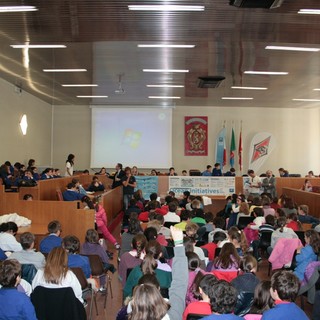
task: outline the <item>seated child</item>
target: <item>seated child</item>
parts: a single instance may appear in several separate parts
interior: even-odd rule
[[[198,285],[197,285],[200,297],[201,300],[192,302],[187,306],[183,314],[183,320],[187,319],[188,314],[200,314],[207,315],[211,314],[211,310],[210,301],[208,294],[209,288],[218,282],[217,278],[214,275],[208,274],[205,275],[198,273],[197,278],[199,274],[200,275],[200,279]]]
[[[234,309],[237,299],[237,294],[236,290],[233,286],[226,281],[222,280],[217,283],[209,287],[208,292],[208,296],[210,300],[210,303],[213,314],[206,317],[202,318],[202,320],[217,320],[221,319],[226,320],[239,320],[244,318],[237,316],[233,314]]]
[[[34,307],[29,298],[26,294],[18,291],[17,287],[21,279],[21,265],[17,260],[13,259],[14,260],[6,260],[1,264],[0,269],[0,284],[2,287],[0,290],[0,319],[22,319],[35,320],[37,319]]]
[[[253,303],[249,312],[249,313],[244,316],[244,320],[260,320],[262,317],[263,312],[264,312],[270,309],[274,306],[274,302],[271,296],[270,291],[271,285],[271,281],[265,280],[259,283],[256,287],[254,294],[254,298]]]
[[[294,302],[298,294],[300,285],[299,280],[292,272],[284,270],[280,270],[272,275],[271,280],[271,288],[270,292],[272,297],[275,302],[275,306],[271,309],[264,312],[262,318],[263,320],[274,319],[306,320],[309,318],[307,316]]]

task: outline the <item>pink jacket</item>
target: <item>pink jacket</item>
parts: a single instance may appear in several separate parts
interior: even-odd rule
[[[294,251],[300,246],[302,246],[300,239],[292,239],[282,238],[277,241],[277,242],[268,260],[272,265],[272,270],[279,269],[283,267],[285,265],[291,262],[294,254]]]
[[[105,210],[100,204],[98,207],[98,211],[96,211],[95,216],[96,223],[98,227],[102,226],[103,225],[107,225],[107,218]]]

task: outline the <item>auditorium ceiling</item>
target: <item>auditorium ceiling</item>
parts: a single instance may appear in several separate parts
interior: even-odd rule
[[[320,0],[285,0],[279,9],[247,9],[230,6],[228,0],[177,0],[167,1],[77,0],[29,0],[25,1],[1,1],[0,7],[5,6],[23,5],[34,6],[36,11],[24,12],[0,12],[1,43],[0,62],[0,77],[13,84],[16,92],[26,91],[53,105],[123,105],[146,106],[200,106],[314,108],[319,105],[320,97],[320,29],[320,14],[298,14],[301,9],[320,9]],[[132,5],[167,5],[200,6],[204,11],[172,11],[130,10]],[[218,88],[198,88],[198,76],[221,76],[225,77]],[[268,45],[314,49],[314,51],[290,51],[265,49]],[[45,72],[46,69],[85,69],[78,72]],[[32,48],[31,45],[52,45],[64,45],[64,48]],[[280,75],[253,74],[249,72],[282,72]],[[165,45],[167,47],[146,47],[138,45]],[[30,47],[14,48],[10,46],[26,44]],[[85,87],[62,85],[89,85],[95,86]],[[187,45],[191,47],[171,47],[174,45]]]

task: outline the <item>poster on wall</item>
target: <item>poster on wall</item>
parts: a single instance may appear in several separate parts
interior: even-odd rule
[[[192,117],[187,115],[185,118],[185,156],[208,156],[208,117],[204,116],[196,116]]]
[[[135,192],[136,191],[139,189],[141,189],[143,194],[144,199],[149,200],[149,197],[151,193],[158,193],[158,177],[154,176],[135,176],[136,181],[137,185],[137,188],[135,188]]]
[[[213,196],[211,195],[226,196],[235,193],[235,177],[202,177],[180,176],[178,177],[169,177],[169,190],[175,192],[176,196],[181,196],[184,191],[188,191],[193,195],[200,195]]]

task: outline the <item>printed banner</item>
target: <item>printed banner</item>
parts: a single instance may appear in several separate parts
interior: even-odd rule
[[[208,117],[204,116],[193,117],[187,116],[185,118],[185,156],[208,156]]]
[[[249,154],[249,164],[248,168],[253,170],[257,173],[263,164],[269,157],[271,153],[276,145],[276,143],[275,139],[273,135],[267,132],[263,132],[255,135],[252,140],[250,145]]]
[[[205,195],[210,196],[214,195],[225,196],[229,195],[235,192],[235,177],[189,177],[178,176],[180,177],[169,177],[169,190],[175,192],[177,196],[182,195],[184,191],[189,191],[193,195]]]
[[[143,194],[144,199],[149,200],[149,197],[151,193],[158,193],[158,177],[156,176],[135,176],[137,187],[135,190],[136,191],[139,189],[141,189]]]

